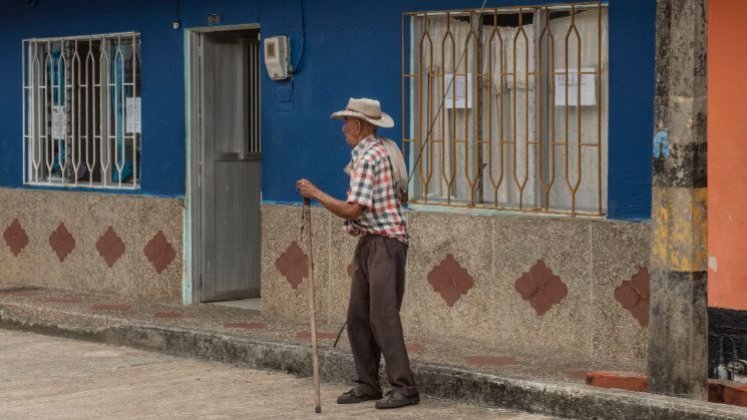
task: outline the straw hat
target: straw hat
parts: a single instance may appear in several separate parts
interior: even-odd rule
[[[330,118],[335,119],[341,119],[347,117],[360,118],[376,126],[386,128],[390,128],[394,126],[394,121],[389,115],[381,111],[380,101],[366,98],[350,98],[348,104],[344,110],[333,113]]]

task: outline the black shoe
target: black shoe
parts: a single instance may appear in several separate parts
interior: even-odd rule
[[[397,408],[420,403],[419,395],[408,397],[396,391],[391,390],[387,392],[385,397],[375,402],[375,407],[378,409],[386,409]]]
[[[378,400],[382,397],[380,393],[376,395],[370,395],[363,392],[358,388],[354,388],[339,396],[337,400],[337,404],[351,404],[358,403],[366,401],[374,400]]]

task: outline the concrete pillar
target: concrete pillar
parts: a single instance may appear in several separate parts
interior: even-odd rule
[[[707,0],[657,0],[655,132],[654,138],[651,273],[651,319],[649,327],[649,388],[651,392],[707,400],[708,349],[707,344],[707,144]]]

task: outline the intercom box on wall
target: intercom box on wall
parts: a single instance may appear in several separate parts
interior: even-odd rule
[[[272,80],[282,80],[289,77],[289,42],[287,36],[275,36],[264,39],[264,57],[265,65],[269,75]]]

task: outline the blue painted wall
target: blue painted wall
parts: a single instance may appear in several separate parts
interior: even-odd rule
[[[343,107],[350,96],[378,97],[398,126],[381,134],[398,139],[401,132],[401,12],[417,10],[480,7],[482,0],[447,1],[443,0],[385,0],[373,1],[305,0],[305,46],[300,71],[291,81],[273,82],[262,72],[263,200],[296,203],[299,198],[293,186],[295,179],[307,177],[332,194],[343,196],[347,186],[342,171],[350,153],[342,138],[339,123],[328,119],[330,113]],[[21,187],[21,40],[25,38],[130,31],[139,31],[142,36],[142,90],[143,104],[142,187],[138,194],[183,197],[185,188],[184,32],[170,29],[177,10],[177,0],[139,0],[40,0],[37,8],[29,8],[24,1],[0,0],[0,119],[0,187]],[[648,0],[610,0],[610,108],[609,217],[617,219],[649,219],[651,203],[651,141],[653,108],[655,2]],[[299,62],[302,40],[301,0],[181,0],[179,15],[184,28],[206,26],[208,13],[222,13],[224,24],[260,23],[263,37],[285,34],[291,37],[294,64]],[[487,0],[487,7],[539,3],[535,0]],[[292,107],[278,100],[292,90]]]
[[[650,219],[651,207],[653,115],[655,48],[655,1],[641,0],[621,0],[610,4],[609,19],[610,30],[609,43],[610,58],[609,85],[610,105],[609,123],[608,216],[614,219]]]

